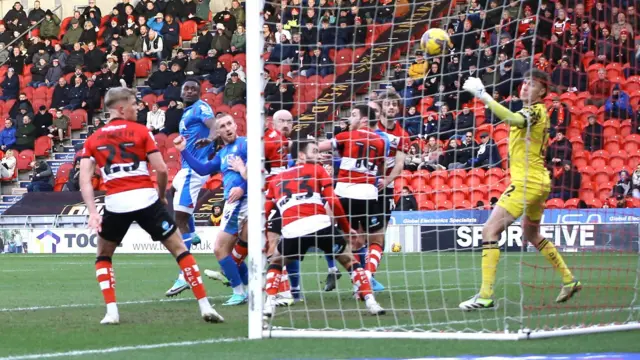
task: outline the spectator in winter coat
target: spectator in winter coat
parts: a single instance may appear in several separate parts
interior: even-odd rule
[[[146,25],[148,26],[149,30],[152,30],[156,32],[156,33],[160,33],[164,24],[164,15],[161,13],[157,13],[153,18],[149,18]]]
[[[602,106],[609,97],[610,97],[613,84],[606,76],[606,70],[602,68],[598,70],[597,79],[592,82],[589,86],[589,90],[591,97],[585,101],[585,105],[586,104],[594,105],[598,107]]]
[[[142,125],[146,126],[147,122],[147,115],[149,111],[149,109],[146,103],[142,101],[138,101],[137,104],[138,111],[137,115],[137,119],[136,122]]]
[[[82,107],[82,103],[86,100],[88,90],[86,86],[80,77],[76,77],[74,81],[74,86],[70,88],[69,93],[69,104],[64,109],[70,110],[74,110],[78,109]]]
[[[166,14],[164,24],[160,30],[159,33],[162,37],[164,43],[163,46],[163,54],[162,58],[169,59],[171,56],[172,49],[177,45],[179,41],[180,31],[180,27],[178,23],[174,21],[174,17],[170,14]]]
[[[63,72],[66,74],[74,72],[78,66],[83,67],[84,65],[85,52],[81,47],[79,43],[75,43],[73,46],[73,50],[68,55],[65,67],[63,68]]]
[[[145,88],[141,90],[142,96],[152,93],[158,95],[162,95],[164,91],[170,83],[172,77],[169,71],[167,71],[167,62],[161,62],[158,71],[151,74],[147,81],[147,85],[149,85],[149,88]]]
[[[104,52],[100,48],[96,46],[94,42],[90,42],[88,45],[88,50],[84,57],[84,62],[86,70],[93,73],[100,71],[100,67],[105,61],[106,56]]]
[[[491,138],[487,132],[480,134],[481,142],[477,150],[477,156],[469,160],[467,164],[476,167],[487,168],[500,167],[502,160],[499,153],[498,148],[494,141]]]
[[[7,12],[3,19],[4,23],[8,23],[13,21],[15,19],[28,19],[27,15],[20,2],[15,2],[13,7]]]
[[[427,62],[424,58],[424,55],[422,51],[416,51],[415,56],[415,60],[409,68],[408,73],[411,78],[415,80],[420,81],[426,76],[429,64]]]
[[[546,158],[547,164],[550,166],[562,166],[562,161],[572,158],[572,145],[562,132],[557,132],[556,136],[553,142],[549,147],[547,151]]]
[[[409,188],[405,186],[402,190],[399,198],[396,204],[395,211],[417,211],[418,209],[417,203],[415,197],[411,192]]]
[[[246,98],[246,84],[240,80],[238,74],[232,71],[231,75],[231,79],[225,86],[223,100],[224,104],[231,106],[238,104],[244,103]]]
[[[76,19],[71,19],[71,27],[64,35],[62,39],[61,43],[64,48],[68,50],[72,50],[75,43],[78,43],[82,34],[83,30],[79,25],[79,21]]]
[[[126,52],[122,56],[122,61],[119,66],[118,75],[120,79],[124,80],[127,86],[132,89],[136,74],[136,66],[135,62],[131,58],[130,53]]]
[[[457,135],[462,136],[468,131],[472,130],[475,126],[475,115],[470,110],[469,106],[465,103],[463,106],[462,112],[459,113],[457,117],[455,127]]]
[[[238,63],[240,62],[233,60],[231,66],[231,71],[227,74],[226,79],[227,77],[227,81],[231,80],[231,73],[236,73],[241,81],[246,82],[246,75],[244,71],[244,68]]]
[[[632,175],[632,196],[637,199],[640,198],[640,163],[636,168]]]
[[[416,136],[419,136],[421,132],[422,118],[421,114],[417,112],[416,106],[411,106],[409,107],[405,107],[406,111],[405,112],[403,127],[409,134],[412,138]]]
[[[13,121],[7,118],[4,122],[4,129],[0,133],[0,150],[5,151],[5,152],[9,149],[13,148],[16,141],[16,129],[13,125]]]
[[[38,136],[45,136],[50,133],[49,129],[53,124],[53,118],[52,114],[48,111],[46,105],[41,105],[38,112],[35,114],[33,124],[37,128],[39,132]]]
[[[403,98],[404,108],[408,108],[416,105],[421,97],[418,95],[418,91],[414,79],[408,76],[405,81],[405,87],[398,94]]]
[[[157,104],[160,106],[166,106],[172,101],[177,102],[181,100],[181,85],[177,79],[173,78],[170,84],[164,91],[163,96],[164,100]]]
[[[448,144],[448,148],[440,162],[443,166],[450,170],[457,169],[461,169],[467,167],[467,163],[469,158],[465,157],[463,153],[458,151],[458,149],[461,145],[460,140],[455,139],[451,139]]]
[[[633,111],[632,107],[630,103],[630,97],[626,92],[622,91],[619,84],[615,84],[612,90],[611,96],[606,100],[605,105],[605,119],[613,118],[618,119],[627,119],[633,117]]]
[[[80,44],[85,45],[91,42],[96,42],[97,40],[97,32],[92,22],[88,21],[86,21],[83,26],[84,29],[78,41]]]
[[[200,75],[200,70],[199,66],[201,61],[202,61],[196,51],[191,51],[189,55],[189,59],[187,64],[185,68],[185,74],[188,76],[196,76]]]
[[[52,62],[52,66],[48,68],[47,74],[46,74],[45,78],[45,82],[46,86],[51,87],[55,86],[63,75],[63,71],[61,67],[59,65],[59,59],[53,59]]]
[[[10,55],[8,49],[6,48],[4,43],[0,43],[0,63],[5,63],[9,61]]]
[[[548,199],[560,198],[565,201],[579,196],[579,192],[581,185],[582,177],[579,171],[578,172],[568,159],[562,162],[562,168],[557,168],[553,170],[553,175],[551,192]]]
[[[54,46],[54,51],[51,55],[51,61],[52,61],[58,58],[60,67],[63,68],[66,66],[67,58],[67,54],[62,48],[60,44],[59,43]]]
[[[320,48],[313,49],[313,55],[310,56],[307,64],[301,69],[300,73],[302,76],[309,77],[314,75],[318,75],[324,77],[328,75],[333,74],[334,70],[334,65],[328,55],[323,55]]]
[[[179,124],[181,120],[183,113],[184,104],[181,102],[170,102],[168,108],[165,113],[165,121],[164,128],[162,132],[168,135],[179,131]]]
[[[58,81],[58,85],[55,86],[52,97],[51,108],[60,108],[69,105],[69,93],[70,89],[64,77],[60,77]]]
[[[549,133],[551,138],[555,138],[557,133],[561,132],[566,135],[567,128],[571,121],[571,114],[568,106],[560,102],[560,97],[554,96],[552,100],[552,104],[548,111],[548,115],[550,119],[550,126]]]
[[[19,76],[15,72],[13,68],[9,68],[6,75],[5,79],[0,83],[0,88],[2,91],[2,95],[0,96],[0,100],[4,100],[3,101],[16,99],[20,90]]]
[[[38,49],[33,55],[31,59],[33,64],[38,64],[40,59],[45,59],[48,64],[50,61],[50,55],[47,51],[45,45],[44,47],[44,42],[39,44],[43,44],[43,46],[38,48]]]
[[[5,179],[9,179],[13,177],[16,170],[17,160],[15,157],[13,150],[7,150],[4,156],[0,161],[0,178]]]
[[[152,109],[147,114],[147,121],[146,125],[149,130],[154,134],[156,134],[164,129],[165,119],[165,112],[159,108],[158,104],[156,103],[152,105]]]
[[[216,26],[216,31],[211,44],[211,48],[217,50],[217,53],[220,54],[230,53],[231,49],[231,39],[232,35],[229,31],[225,29],[225,25],[218,23]]]
[[[164,46],[163,39],[159,36],[157,32],[150,29],[148,38],[144,39],[143,44],[142,51],[144,56],[148,57],[153,60],[161,60],[163,52]]]
[[[213,41],[213,35],[205,25],[201,30],[200,34],[198,37],[198,41],[194,44],[192,44],[193,49],[201,56],[206,56],[208,52]]]
[[[231,42],[231,54],[246,53],[246,36],[245,32],[244,25],[240,23],[237,28],[232,37]]]
[[[56,109],[56,115],[53,120],[53,125],[51,129],[49,137],[59,141],[63,141],[68,135],[68,128],[70,121],[69,117],[65,115],[61,109]]]
[[[45,39],[58,39],[58,35],[60,31],[60,20],[58,16],[54,14],[48,9],[45,14],[45,19],[40,25],[40,38]]]
[[[17,46],[13,48],[13,52],[10,57],[8,65],[15,70],[16,74],[18,75],[22,75],[25,63],[25,56],[23,56],[21,52],[19,46],[18,48]]]
[[[211,90],[215,94],[222,92],[227,81],[227,74],[226,70],[221,62],[217,61],[216,68],[205,78],[215,87]]]
[[[123,48],[124,52],[128,52],[130,53],[134,51],[136,43],[138,39],[138,38],[135,34],[133,28],[127,28],[125,31],[125,35],[120,38],[120,46]]]
[[[29,115],[25,115],[22,120],[22,124],[16,128],[16,141],[13,147],[15,149],[21,151],[29,149],[32,150],[34,149],[35,141],[39,133],[38,129],[33,125],[31,117]]]
[[[439,139],[443,141],[448,139],[455,134],[453,114],[449,110],[447,105],[443,104],[439,109],[438,120],[438,131]]]
[[[23,107],[27,110],[27,113],[32,114],[35,112],[31,103],[28,99],[25,93],[21,93],[18,98],[18,99],[12,106],[9,111],[9,115],[11,118],[15,118],[18,116],[20,108]]]
[[[32,181],[27,186],[28,192],[48,192],[53,191],[53,178],[54,180],[53,172],[45,160],[40,160],[32,163],[33,171]]]
[[[618,195],[627,196],[632,194],[632,178],[626,170],[619,171],[619,177],[618,181],[615,185],[612,190],[612,196]]]

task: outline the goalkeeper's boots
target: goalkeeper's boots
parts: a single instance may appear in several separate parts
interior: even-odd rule
[[[371,287],[373,292],[380,292],[386,289],[385,288],[385,287],[372,276],[370,279]]]
[[[304,302],[304,298],[300,289],[293,289],[292,287],[291,291],[294,301],[294,303],[300,302]]]
[[[276,306],[282,307],[286,307],[290,306],[294,304],[294,298],[290,290],[285,292],[281,292],[275,295],[275,302]]]
[[[342,277],[342,274],[338,271],[336,272],[329,272],[327,275],[324,290],[326,292],[332,291],[336,288],[336,284],[338,280]]]
[[[115,315],[107,313],[103,319],[101,320],[100,324],[105,325],[115,325],[119,324],[119,317],[117,314]]]
[[[181,277],[179,277],[175,282],[173,285],[165,294],[167,297],[171,297],[176,296],[182,292],[190,288],[189,284]]]
[[[263,316],[268,318],[272,317],[275,312],[275,309],[277,305],[276,302],[276,295],[267,295],[263,308]]]
[[[220,281],[226,286],[230,286],[230,282],[222,272],[213,270],[205,269],[204,274],[211,279],[215,280]]]
[[[222,305],[227,306],[235,306],[240,305],[246,303],[248,299],[246,294],[235,294],[235,293]]]
[[[375,299],[372,295],[365,300],[366,308],[367,306],[367,311],[372,315],[383,315],[387,312],[383,309]]]
[[[582,289],[582,285],[580,281],[575,279],[571,282],[563,285],[561,289],[560,293],[556,299],[556,303],[562,303],[567,301],[573,297],[577,293]]]
[[[459,304],[459,309],[469,311],[475,310],[493,308],[494,306],[494,300],[490,298],[481,298],[479,294],[477,294],[470,299]]]
[[[195,233],[192,234],[192,239],[191,241],[192,245],[197,245],[201,243],[201,238]]]

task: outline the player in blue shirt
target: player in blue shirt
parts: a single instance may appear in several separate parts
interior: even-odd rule
[[[181,136],[186,139],[186,147],[188,152],[200,161],[206,161],[213,150],[212,145],[201,146],[199,142],[203,139],[213,138],[215,134],[215,117],[213,111],[209,105],[200,99],[200,83],[190,80],[183,83],[181,96],[186,106],[179,125],[179,131]],[[197,245],[200,241],[195,232],[195,225],[193,214],[200,190],[207,180],[208,176],[200,176],[192,170],[187,162],[183,158],[181,170],[176,175],[173,181],[173,187],[175,191],[173,199],[173,205],[176,222],[182,234],[186,246],[189,250],[192,244]],[[169,297],[177,295],[189,287],[181,272],[179,277],[165,295]]]
[[[233,290],[233,294],[224,305],[237,305],[247,302],[247,297],[244,286],[248,284],[248,269],[244,262],[237,264],[233,256],[233,250],[237,240],[247,241],[246,219],[247,215],[247,182],[239,172],[235,170],[231,164],[239,157],[245,164],[247,160],[247,138],[237,136],[237,125],[231,115],[221,115],[216,120],[216,133],[225,145],[218,151],[212,160],[206,162],[199,159],[188,150],[188,142],[181,137],[175,139],[175,146],[181,152],[183,161],[187,163],[193,171],[201,176],[208,176],[214,173],[222,172],[225,202],[222,220],[215,244],[214,253],[221,267]]]

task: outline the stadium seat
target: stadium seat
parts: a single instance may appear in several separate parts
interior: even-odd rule
[[[608,120],[604,122],[603,127],[603,138],[607,138],[611,136],[617,135],[619,134],[620,124],[620,120]]]
[[[620,136],[625,137],[631,134],[633,130],[632,128],[632,124],[631,119],[626,119],[621,121],[620,129],[619,130],[619,134]]]
[[[435,170],[437,171],[433,171],[430,175],[430,184],[434,189],[442,185],[443,185],[447,184],[448,172],[445,170]]]
[[[435,210],[452,210],[453,208],[453,204],[451,201],[447,200],[444,200],[440,201],[435,201]]]
[[[564,208],[567,209],[577,209],[579,204],[580,200],[579,198],[571,198],[573,199],[568,199],[568,200],[564,202]]]
[[[587,205],[594,199],[596,198],[595,190],[591,189],[583,189],[580,191],[579,198],[587,203]]]
[[[611,154],[618,152],[621,148],[622,144],[621,146],[622,138],[618,135],[612,135],[608,137],[605,137],[604,150]]]
[[[574,151],[572,155],[572,161],[573,163],[578,169],[589,164],[590,158],[590,153],[587,151],[580,150],[582,151]]]
[[[450,199],[454,205],[460,202],[467,200],[469,196],[469,193],[467,189],[462,187],[459,187],[452,190]]]
[[[16,156],[17,160],[17,169],[20,170],[30,170],[30,163],[35,160],[35,155],[33,151],[31,150],[24,150],[21,152]]]
[[[510,129],[508,125],[504,123],[501,123],[494,128],[493,133],[493,138],[496,143],[500,143],[504,139],[508,138]]]
[[[221,55],[218,59],[218,61],[220,61],[227,72],[230,72],[231,70],[231,64],[233,60],[233,55],[229,54],[223,54],[225,55]]]
[[[234,56],[233,60],[236,61],[246,70],[246,54],[244,53],[239,53]]]
[[[146,57],[142,58],[137,60],[135,64],[136,64],[135,68],[136,70],[136,77],[139,78],[147,78],[151,74],[152,64],[152,60]]]
[[[545,205],[547,209],[560,209],[564,208],[564,202],[562,199],[556,198],[555,199],[551,199],[547,200]]]
[[[475,169],[471,169],[467,174],[466,184],[471,188],[475,188],[478,187],[484,183],[485,173],[484,169],[476,168]]]
[[[181,37],[183,41],[191,41],[195,35],[197,35],[198,24],[194,21],[192,20],[188,20],[183,22],[180,26],[180,37]]]
[[[432,192],[432,188],[429,186],[428,179],[427,179],[421,177],[417,178],[412,178],[409,184],[411,187],[414,193],[428,193]],[[399,183],[401,181],[395,180]],[[402,188],[398,189],[399,190]]]
[[[420,211],[427,211],[434,210],[436,205],[423,194],[421,194],[416,198],[418,206],[418,207]]]
[[[467,175],[465,170],[461,169],[457,169],[455,170],[449,171],[449,175],[447,183],[451,188],[454,188],[459,187],[464,185],[466,180]]]
[[[615,170],[616,169],[624,167],[627,164],[628,160],[628,156],[626,151],[622,150],[618,150],[610,155],[609,166]]]
[[[594,181],[600,186],[601,184],[609,182],[612,178],[615,178],[616,174],[613,168],[609,166],[605,166],[599,169],[597,167],[594,177],[591,179]]]
[[[165,152],[166,150],[167,135],[163,133],[159,133],[154,135],[155,140],[157,144],[157,145],[161,152]]]
[[[47,156],[50,154],[52,147],[52,139],[47,136],[41,136],[37,138],[35,142],[34,149],[35,156]]]
[[[591,166],[597,169],[597,168],[601,168],[607,165],[609,160],[609,153],[603,150],[599,150],[594,152],[593,152],[591,156]]]
[[[451,189],[446,185],[442,184],[437,186],[432,186],[433,190],[432,191],[432,196],[433,202],[437,204],[443,201],[447,201],[450,199],[451,195]]]
[[[167,147],[163,157],[166,162],[174,161],[176,162],[180,162],[181,160],[181,155],[179,151],[174,147],[170,147],[170,148]]]
[[[456,209],[472,209],[472,203],[467,200],[463,200],[459,202],[453,202],[453,208]]]
[[[623,90],[628,93],[630,94],[639,90],[640,90],[640,76],[629,76],[631,77],[627,78],[623,84]]]
[[[505,175],[504,171],[500,168],[490,168],[492,169],[488,169],[485,173],[485,177],[484,182],[486,185],[497,184],[503,179]]]

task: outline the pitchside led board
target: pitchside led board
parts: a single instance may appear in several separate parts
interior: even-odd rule
[[[584,209],[582,210],[546,210],[542,219],[541,233],[547,238],[554,240],[557,247],[568,252],[613,250],[611,251],[638,252],[639,246],[640,209]],[[414,243],[402,247],[407,251],[446,251],[480,249],[482,239],[482,226],[489,216],[490,211],[482,210],[456,210],[452,211],[406,212],[394,212],[390,222],[398,228],[414,227]],[[501,234],[500,245],[507,251],[522,251],[522,228],[516,224]],[[400,244],[410,240],[410,233],[405,236],[398,236]],[[529,244],[526,250],[533,250]]]

